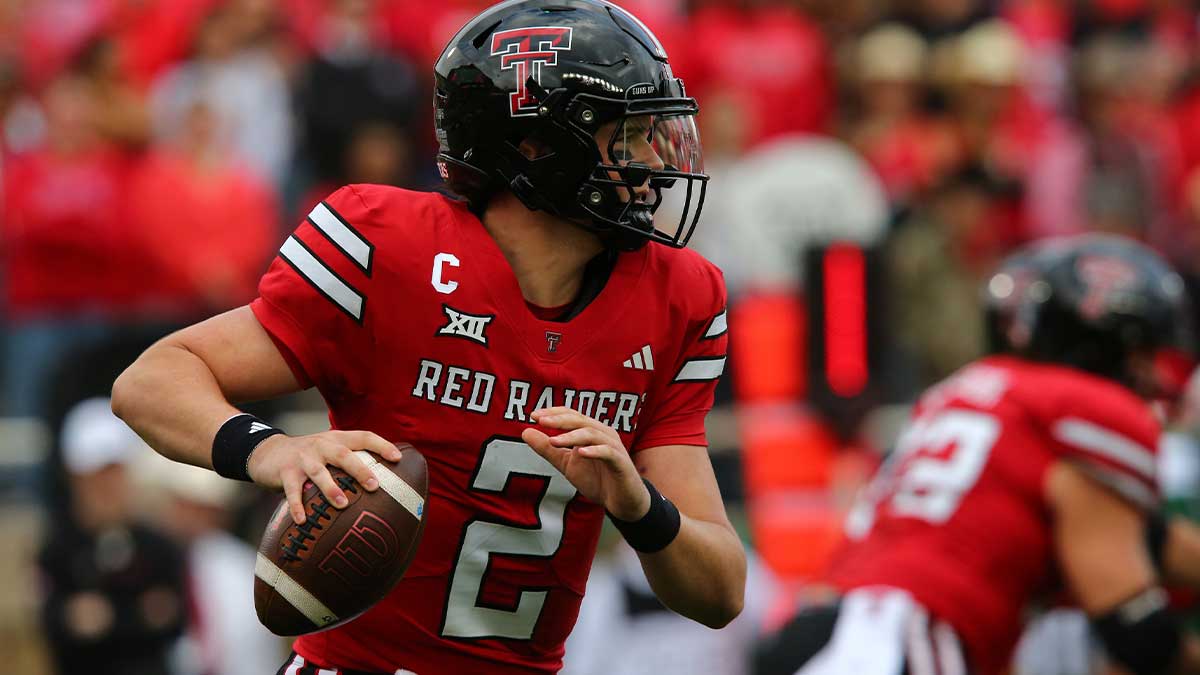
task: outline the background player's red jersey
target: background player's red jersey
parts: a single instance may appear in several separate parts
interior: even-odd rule
[[[848,542],[831,563],[830,579],[844,590],[881,584],[906,590],[933,615],[950,623],[962,637],[974,666],[984,674],[1003,668],[1019,635],[1022,609],[1031,597],[1056,585],[1051,514],[1044,492],[1048,469],[1058,460],[1071,461],[1142,509],[1156,503],[1155,452],[1159,428],[1147,405],[1118,384],[1066,367],[1028,362],[1009,357],[992,357],[972,364],[926,393],[919,403],[912,423],[901,437],[896,450],[847,521]]]
[[[287,242],[263,280],[252,309],[303,383],[317,386],[328,403],[334,428],[368,430],[416,445],[429,461],[430,481],[424,536],[413,565],[388,599],[346,626],[298,639],[295,651],[318,664],[385,672],[403,668],[422,674],[481,672],[553,672],[560,667],[564,641],[575,621],[604,515],[518,437],[538,408],[565,404],[615,427],[630,450],[672,444],[704,445],[703,421],[725,358],[725,293],[719,271],[695,253],[653,245],[619,256],[603,291],[569,322],[541,321],[526,304],[511,268],[478,219],[462,204],[442,196],[374,186],[348,186],[321,203]]]

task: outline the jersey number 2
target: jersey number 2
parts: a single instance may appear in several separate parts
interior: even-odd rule
[[[480,466],[471,485],[471,489],[492,493],[503,492],[510,476],[517,475],[546,479],[547,486],[537,506],[538,526],[530,527],[478,520],[467,525],[451,580],[442,635],[446,637],[531,639],[547,595],[546,591],[524,591],[519,594],[515,607],[494,607],[481,604],[481,592],[491,555],[509,555],[525,557],[553,557],[562,542],[566,507],[576,493],[575,487],[545,460],[523,442],[499,438],[485,444]]]
[[[895,516],[916,518],[937,524],[945,522],[953,515],[963,497],[978,480],[999,434],[1000,424],[994,416],[981,412],[951,409],[917,419],[901,436],[887,466],[867,489],[863,499],[856,504],[847,518],[847,533],[853,538],[862,538],[873,524],[876,510],[882,501]]]

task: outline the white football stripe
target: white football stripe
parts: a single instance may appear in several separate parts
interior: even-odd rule
[[[722,310],[722,312],[713,319],[704,337],[709,338],[717,337],[726,332],[727,328],[727,310]]]
[[[364,298],[323,264],[293,236],[288,238],[280,248],[280,255],[293,265],[297,270],[302,275],[325,295],[356,319],[361,320]]]
[[[318,627],[324,627],[338,620],[337,616],[324,604],[289,576],[262,553],[257,553],[255,567],[255,575],[274,589],[291,605]]]
[[[685,362],[673,382],[702,381],[716,379],[722,374],[726,358],[724,357],[709,359],[693,359]]]
[[[390,496],[413,515],[417,520],[421,520],[423,511],[423,497],[405,481],[398,477],[387,467],[380,463],[374,455],[367,451],[356,451],[355,455],[365,463],[375,476],[384,492]]]
[[[1057,422],[1053,429],[1053,434],[1059,441],[1109,459],[1141,475],[1149,481],[1154,482],[1156,473],[1156,462],[1154,452],[1131,439],[1112,430],[1079,418],[1066,418]]]
[[[352,230],[331,210],[323,203],[319,203],[310,213],[308,217],[313,224],[327,236],[349,257],[364,271],[369,270],[372,253],[371,245],[356,232]]]
[[[305,660],[297,654],[283,674],[286,675],[297,675],[301,669],[305,664]]]
[[[649,344],[642,347],[641,353],[644,357],[645,364],[646,370],[654,370],[654,363]]]

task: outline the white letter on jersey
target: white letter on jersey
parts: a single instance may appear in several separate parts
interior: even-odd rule
[[[452,366],[447,369],[447,378],[445,388],[439,402],[443,404],[457,408],[462,408],[464,403],[464,399],[456,394],[460,390],[462,385],[470,375],[471,371],[461,368]]]
[[[445,294],[449,294],[453,292],[458,288],[458,281],[443,281],[443,266],[447,264],[452,267],[456,268],[460,266],[460,261],[455,255],[443,252],[438,254],[434,257],[434,261],[431,280],[432,286],[440,293]]]
[[[496,380],[495,376],[488,373],[480,372],[475,372],[473,389],[470,401],[467,404],[467,409],[476,412],[483,413],[487,413],[490,407],[494,385]]]
[[[534,410],[546,409],[554,406],[553,397],[553,388],[550,386],[545,386],[540,394],[534,407]]]
[[[510,381],[510,388],[506,410],[504,417],[508,420],[516,420],[522,422],[526,422],[525,406],[527,405],[531,383],[516,380]]]
[[[423,359],[420,364],[420,370],[417,382],[411,394],[415,397],[423,397],[430,401],[434,401],[436,397],[436,388],[442,372],[442,364],[437,362]]]
[[[603,391],[598,395],[594,417],[597,421],[610,426],[615,426],[608,418],[609,410],[608,406],[616,401],[617,396],[615,392]]]
[[[621,432],[629,433],[633,431],[632,420],[640,400],[638,395],[623,393],[619,395],[617,410],[612,425],[616,429]]]

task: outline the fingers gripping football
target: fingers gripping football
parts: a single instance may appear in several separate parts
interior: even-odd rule
[[[377,489],[378,483],[370,469],[353,452],[357,450],[368,450],[390,461],[398,461],[402,454],[395,446],[374,433],[363,431],[344,431],[332,430],[305,436],[278,435],[267,438],[252,453],[248,466],[249,473],[256,483],[267,487],[283,489],[293,519],[297,524],[305,521],[305,512],[302,496],[305,484],[309,479],[335,507],[341,508],[349,504],[346,495],[330,474],[329,465],[341,468],[369,491]]]

